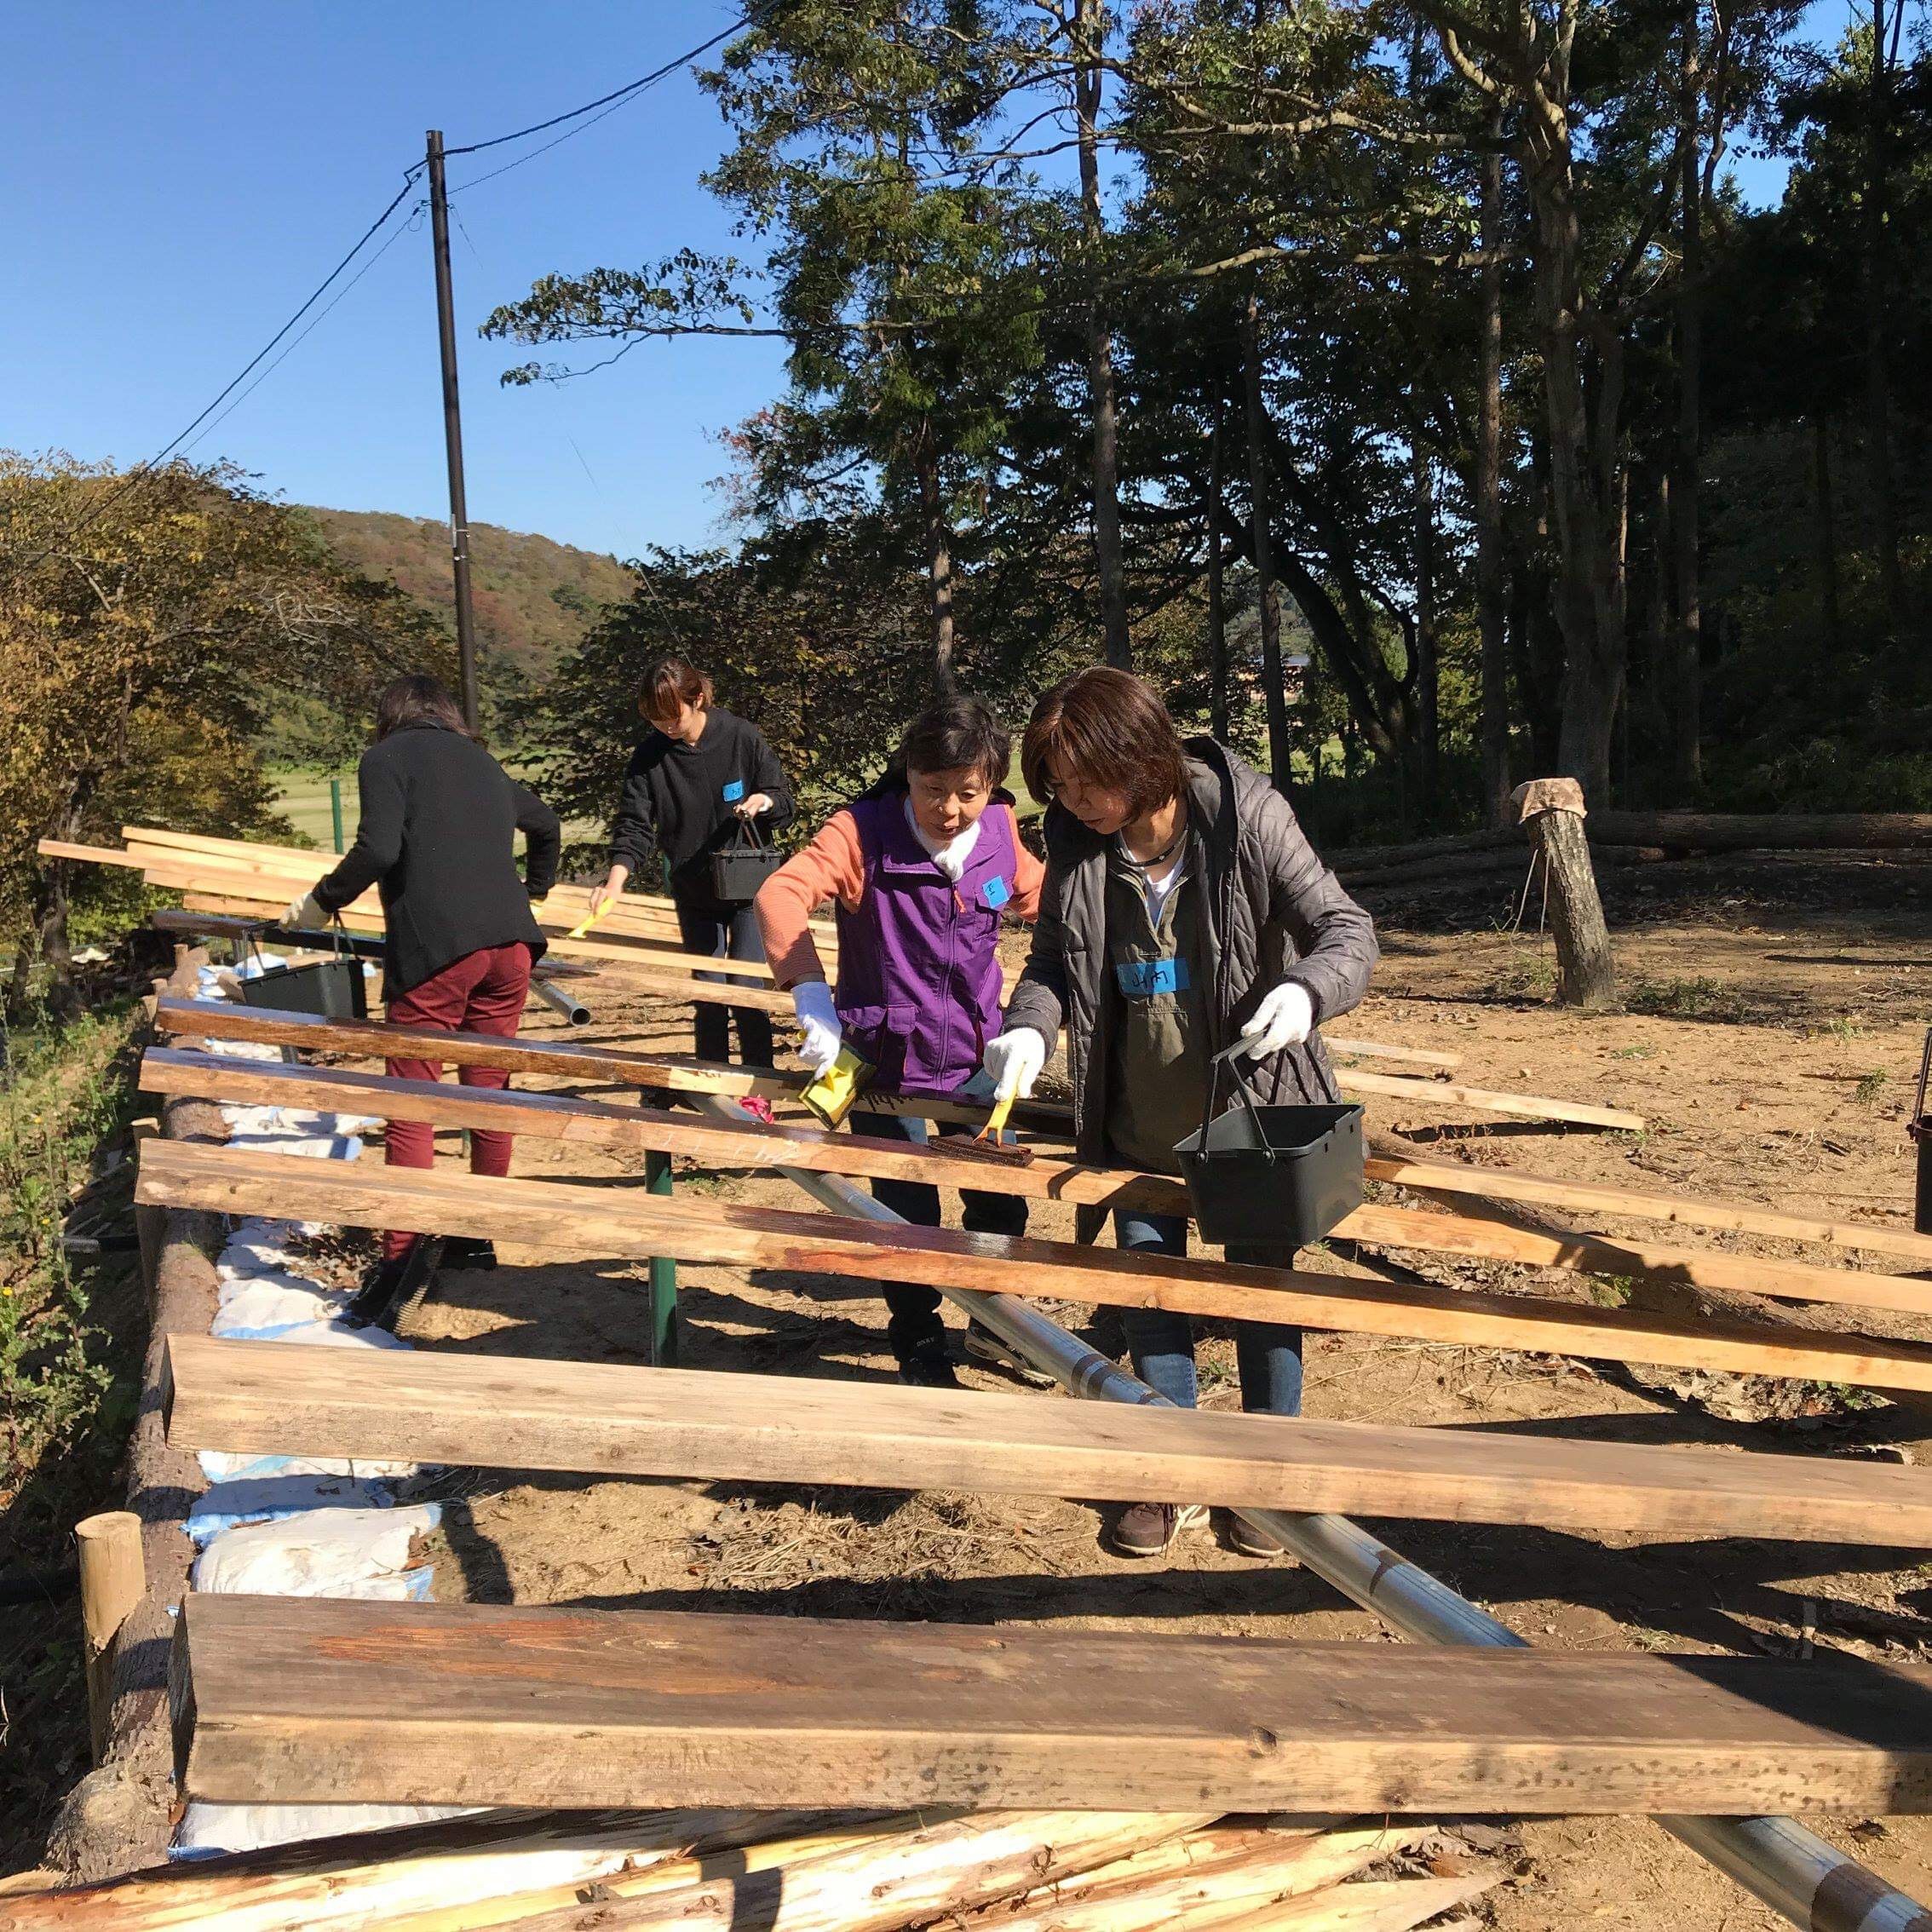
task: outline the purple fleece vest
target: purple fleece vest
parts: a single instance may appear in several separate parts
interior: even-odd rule
[[[1016,857],[1010,811],[996,804],[980,819],[979,837],[957,888],[939,871],[907,822],[905,794],[896,792],[854,804],[864,868],[864,890],[856,912],[838,907],[839,970],[835,999],[848,1044],[877,1069],[872,1085],[879,1091],[929,1097],[952,1095],[978,1069],[985,1042],[998,1031],[1003,986],[997,948],[1001,912],[1015,892]]]

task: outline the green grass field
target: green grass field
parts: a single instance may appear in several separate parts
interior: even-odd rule
[[[277,773],[277,806],[296,826],[298,833],[325,852],[334,849],[330,777],[328,773],[291,771]],[[338,775],[342,795],[344,843],[354,839],[358,819],[358,798],[354,770]]]
[[[302,834],[325,853],[335,850],[330,773],[292,770],[277,773],[277,805]],[[358,794],[354,768],[338,774],[342,796],[343,845],[354,840],[359,822]],[[568,821],[565,828],[565,842],[601,842],[607,830],[603,825],[589,821]]]

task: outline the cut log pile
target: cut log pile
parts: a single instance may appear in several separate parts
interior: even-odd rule
[[[928,1804],[914,1814],[866,1814],[762,1811],[557,1812],[506,1811],[135,1873],[112,1883],[0,1900],[0,1932],[170,1932],[189,1924],[217,1932],[478,1932],[484,1927],[582,1932],[620,1927],[716,1928],[722,1932],[893,1932],[945,1919],[950,1932],[1153,1932],[1166,1927],[1297,1928],[1300,1932],[1403,1932],[1479,1896],[1506,1875],[1501,1865],[1423,1823],[1291,1818],[1220,1821],[1206,1814],[954,1813]],[[1348,1883],[1374,1867],[1409,1875]]]

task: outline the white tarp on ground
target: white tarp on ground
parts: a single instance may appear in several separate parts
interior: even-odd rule
[[[431,1572],[410,1561],[411,1542],[436,1526],[440,1505],[398,1504],[393,1485],[417,1473],[414,1465],[255,1453],[201,1452],[199,1462],[210,1485],[187,1525],[199,1550],[190,1578],[195,1590],[418,1601],[429,1596]],[[326,1347],[394,1348],[408,1346],[381,1331],[347,1329],[338,1320],[349,1295],[309,1275],[304,1224],[251,1217],[237,1224],[217,1263],[219,1306],[211,1332],[229,1339],[265,1339]],[[190,1803],[176,1835],[172,1856],[191,1859],[453,1815],[457,1808],[351,1805],[250,1805]],[[285,1107],[224,1107],[233,1143],[319,1159],[358,1159],[365,1118]],[[279,1049],[248,1043],[210,1041],[211,1049],[234,1057],[277,1060]],[[222,998],[214,970],[203,969],[203,997]],[[279,961],[271,958],[237,969],[244,979]]]

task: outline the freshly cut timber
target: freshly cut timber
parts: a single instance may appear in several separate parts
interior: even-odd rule
[[[177,1763],[190,1797],[223,1802],[780,1807],[943,1803],[1139,1812],[1301,1811],[1753,1814],[1795,1807],[1913,1814],[1932,1803],[1932,1667],[1889,1663],[1279,1642],[1176,1635],[631,1612],[190,1594],[177,1621],[172,1674]]]
[[[286,1104],[681,1155],[716,1166],[781,1165],[1178,1215],[1191,1211],[1186,1187],[1169,1177],[1040,1158],[993,1168],[961,1157],[957,1141],[924,1145],[785,1125],[710,1120],[551,1094],[451,1087],[331,1069],[153,1049],[143,1058],[143,1090],[245,1103]],[[1574,1234],[1539,1233],[1465,1211],[1445,1214],[1367,1204],[1353,1210],[1331,1230],[1338,1237],[1404,1248],[1744,1292],[1932,1314],[1932,1283],[1900,1276]]]
[[[1088,1405],[1030,1394],[948,1391],[751,1375],[421,1352],[348,1351],[176,1335],[170,1337],[164,1397],[170,1441],[187,1448],[599,1474],[925,1488],[1556,1527],[1932,1545],[1932,1472],[1895,1465],[1115,1405]]]
[[[1364,1165],[1367,1178],[1435,1195],[1523,1202],[1580,1212],[1627,1217],[1721,1231],[1757,1233],[1784,1239],[1907,1256],[1932,1266],[1932,1237],[1906,1228],[1808,1216],[1752,1202],[1730,1201],[1630,1188],[1618,1184],[1540,1176],[1511,1169],[1370,1154]]]
[[[1932,1345],[1706,1320],[1688,1320],[1525,1297],[1160,1256],[765,1208],[721,1205],[597,1187],[395,1168],[376,1170],[243,1149],[151,1141],[144,1146],[135,1196],[145,1204],[281,1215],[355,1226],[415,1228],[555,1247],[879,1279],[918,1279],[940,1288],[981,1289],[1235,1319],[1301,1324],[1307,1327],[1851,1383],[1876,1389],[1932,1391]]]
[[[204,858],[224,868],[224,877],[273,876],[299,884],[312,882],[318,866],[330,856],[307,850],[150,828],[123,826],[129,849],[122,863],[140,860],[146,865],[179,865],[187,859]],[[626,894],[599,921],[595,932],[608,939],[625,938],[666,945],[679,958],[690,959],[679,938],[675,909],[670,900],[652,895]],[[1325,1042],[1336,1052],[1452,1070],[1461,1061],[1459,1054],[1396,1046],[1325,1032]],[[586,888],[559,884],[543,902],[550,913],[570,915],[546,922],[561,932],[589,912],[591,893]],[[836,926],[829,919],[812,921],[814,940],[829,963],[837,944]],[[64,847],[49,855],[82,858],[98,863],[115,862],[112,848]],[[762,962],[733,961],[728,968],[735,975],[769,982],[772,969]],[[627,960],[638,957],[635,947],[619,955]]]
[[[1439,1107],[1459,1105],[1522,1118],[1545,1119],[1632,1131],[1641,1131],[1647,1124],[1644,1117],[1624,1110],[1542,1096],[1524,1095],[1446,1082],[1343,1069],[1337,1075],[1344,1090],[1373,1096],[1409,1099],[1422,1106]]]

